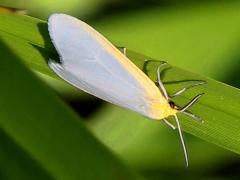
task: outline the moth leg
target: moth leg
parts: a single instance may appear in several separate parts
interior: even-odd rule
[[[165,88],[161,80],[161,68],[167,65],[169,65],[165,62],[163,63],[162,64],[158,66],[157,73],[157,81],[159,85],[159,87],[164,96],[168,101],[169,99],[169,97]]]
[[[188,154],[186,148],[185,143],[182,132],[181,128],[177,115],[174,115],[177,126],[178,131],[180,139],[182,146],[183,151],[185,159],[186,166],[187,168],[189,163],[188,162]]]
[[[166,125],[174,130],[176,129],[176,127],[166,119],[163,119],[163,120]]]
[[[127,55],[127,48],[125,47],[117,47],[126,57]]]

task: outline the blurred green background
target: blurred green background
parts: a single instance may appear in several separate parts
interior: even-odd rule
[[[55,0],[0,0],[0,5],[25,9],[28,11],[28,15],[46,20],[51,13],[58,12],[66,13],[77,17],[87,22],[103,34],[115,44],[118,46],[123,46],[135,51],[156,59],[164,60],[175,65],[183,68],[215,79],[236,87],[240,88],[240,53],[239,49],[240,41],[240,1],[235,0],[225,0],[218,1],[212,0],[184,0],[180,1],[176,0],[99,0]],[[47,82],[51,82],[56,90],[60,88],[64,89],[59,93],[79,114],[90,122],[89,126],[100,139],[132,167],[140,171],[149,179],[159,179],[163,177],[170,179],[180,178],[185,179],[236,179],[240,178],[240,159],[238,155],[203,141],[191,135],[186,134],[186,140],[190,158],[190,167],[185,169],[182,159],[182,154],[179,146],[178,137],[170,130],[161,125],[159,129],[159,134],[151,134],[146,127],[146,139],[141,139],[137,138],[140,133],[137,126],[135,132],[130,131],[125,127],[120,127],[119,121],[132,120],[129,126],[134,127],[136,121],[142,118],[134,113],[118,108],[86,94],[79,92],[57,80],[42,75]],[[121,138],[123,128],[126,128],[124,132],[136,137],[133,142],[126,139],[124,146],[117,140]],[[161,137],[161,146],[151,147],[151,136],[157,136]],[[99,129],[105,131],[109,129],[114,129],[104,133],[99,131]],[[145,154],[138,153],[140,148]],[[116,122],[110,123],[111,127],[107,127],[109,122]]]

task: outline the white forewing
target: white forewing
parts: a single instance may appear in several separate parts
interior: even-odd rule
[[[48,23],[50,36],[55,47],[59,53],[61,62],[60,64],[50,60],[49,65],[59,76],[73,85],[85,91],[109,102],[131,109],[147,116],[151,107],[153,98],[161,101],[162,96],[157,87],[149,80],[145,74],[136,67],[108,41],[99,33],[85,23],[77,19],[67,15],[61,14],[54,14],[50,16]]]

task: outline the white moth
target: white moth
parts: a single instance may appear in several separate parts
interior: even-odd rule
[[[183,89],[171,96],[168,95],[160,79],[160,70],[161,66],[158,67],[158,81],[160,89],[136,66],[124,54],[111,44],[108,40],[95,30],[84,22],[65,14],[52,14],[48,20],[48,28],[51,39],[60,57],[60,64],[50,59],[49,64],[50,68],[60,77],[74,86],[86,92],[111,103],[121,106],[139,113],[152,119],[159,120],[163,119],[166,124],[175,129],[175,126],[173,125],[164,118],[174,115],[183,147],[186,163],[188,166],[188,161],[187,154],[182,135],[180,126],[176,114],[180,112],[192,117],[192,118],[199,119],[198,117],[185,110],[191,106],[196,100],[200,98],[202,94],[197,95],[191,102],[181,109],[174,104],[169,98],[170,97],[178,96],[187,90],[197,85],[205,83],[202,81]]]

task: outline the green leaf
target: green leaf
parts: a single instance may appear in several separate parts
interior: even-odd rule
[[[190,109],[194,113],[202,117],[206,122],[202,124],[180,115],[180,120],[184,130],[200,138],[240,154],[240,144],[239,140],[240,136],[239,110],[240,106],[239,101],[240,95],[240,91],[237,89],[216,81],[175,67],[165,71],[163,80],[169,93],[172,93],[181,88],[192,83],[191,80],[205,80],[209,83],[204,86],[196,88],[184,94],[180,97],[174,100],[178,105],[182,106],[189,101],[192,97],[198,93],[204,92],[206,93],[202,99]],[[13,49],[14,49],[24,62],[35,70],[38,70],[43,73],[54,76],[49,70],[44,62],[48,56],[55,56],[47,32],[47,26],[41,21],[30,17],[22,16],[4,15],[6,16],[0,16],[0,29],[5,42]],[[145,131],[149,131],[151,139],[147,147],[155,148],[154,147],[157,143],[161,144],[161,137],[157,135],[154,139],[154,134],[158,134],[160,126],[158,121],[148,121],[137,114],[139,121],[132,121],[131,116],[126,116],[124,121],[121,121],[121,116],[110,122],[103,118],[91,124],[96,133],[104,142],[112,147],[116,145],[120,149],[134,142],[139,145],[142,138],[146,141],[146,137],[140,132]],[[146,57],[128,51],[128,55],[133,62],[147,73],[152,80],[156,81],[156,69],[160,62],[149,61],[145,61]],[[147,148],[139,150],[139,155],[146,154]],[[27,48],[31,52],[31,56],[22,51],[22,50]],[[126,136],[125,129],[133,133],[130,135]],[[21,47],[14,44],[21,43]],[[115,137],[119,140],[114,142]],[[17,43],[12,43],[14,39]],[[134,133],[137,129],[139,133]],[[134,138],[137,136],[138,141]],[[41,56],[41,54],[45,54],[45,56]],[[110,135],[115,134],[116,137]],[[9,28],[11,27],[18,27],[16,28]],[[22,31],[24,28],[24,34]],[[28,36],[25,34],[31,34]]]
[[[102,179],[135,179],[133,173],[123,165],[117,157],[116,157],[97,140],[89,131],[85,126],[80,118],[60,100],[59,100],[51,90],[20,63],[20,61],[9,48],[0,41],[0,54],[1,58],[0,65],[0,79],[1,85],[0,92],[1,96],[0,107],[0,142],[1,146],[0,157],[1,161],[0,165],[1,177],[8,179]],[[31,51],[25,52],[31,56]]]
[[[21,180],[28,179],[40,179],[38,180],[47,179],[53,179],[53,176],[50,174],[38,163],[22,148],[1,128],[0,131],[0,147],[1,145],[0,152],[0,179],[17,179]]]

